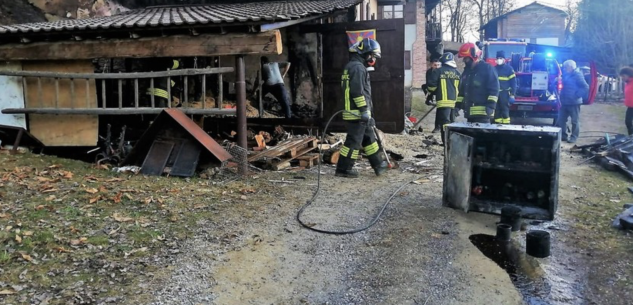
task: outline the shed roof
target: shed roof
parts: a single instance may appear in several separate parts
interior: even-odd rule
[[[480,28],[480,29],[484,29],[485,28],[489,25],[503,18],[505,18],[509,15],[519,12],[519,11],[528,7],[535,6],[540,6],[544,8],[553,10],[558,11],[562,14],[567,15],[567,14],[568,13],[561,9],[550,4],[538,1],[534,1],[534,2],[511,11],[505,14],[499,16],[492,19],[487,23]]]
[[[223,25],[239,23],[257,23],[261,24],[275,22],[294,20],[330,13],[356,5],[362,0],[300,0],[298,1],[282,1],[242,3],[151,7],[123,12],[113,16],[71,20],[62,20],[54,22],[44,22],[8,25],[0,25],[0,36],[10,34],[21,34],[25,36],[32,33],[77,33],[94,30],[161,28],[184,26],[204,26]]]

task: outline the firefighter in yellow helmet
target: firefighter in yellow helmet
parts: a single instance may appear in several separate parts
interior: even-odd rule
[[[335,174],[337,176],[354,178],[360,175],[353,167],[355,162],[359,158],[362,147],[376,175],[380,175],[387,170],[388,164],[384,161],[377,142],[373,128],[375,124],[372,114],[372,104],[370,78],[367,68],[373,66],[377,59],[381,57],[380,45],[373,39],[366,38],[354,44],[350,50],[350,59],[344,70],[341,83],[345,102],[345,107],[342,119],[346,121],[347,137],[340,151],[340,155]]]

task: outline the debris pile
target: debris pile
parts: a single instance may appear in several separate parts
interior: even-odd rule
[[[574,146],[573,150],[581,153],[587,157],[582,163],[593,160],[608,170],[613,171],[618,170],[630,179],[633,180],[633,136],[628,136],[619,134],[614,136],[607,134],[603,137],[592,144]]]

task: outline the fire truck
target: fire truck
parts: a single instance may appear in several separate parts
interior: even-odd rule
[[[562,72],[561,67],[552,52],[536,53],[532,52],[526,55],[528,46],[525,41],[516,39],[493,39],[484,42],[483,51],[485,60],[492,65],[496,65],[496,53],[501,50],[505,51],[507,64],[511,65],[516,72],[517,88],[515,95],[515,103],[510,106],[510,118],[551,118],[556,123],[560,107],[560,92],[562,88]],[[589,71],[584,77],[590,86],[589,96],[582,102],[586,105],[593,103],[597,92],[597,71],[594,63],[588,63]],[[579,68],[582,63],[578,63]]]

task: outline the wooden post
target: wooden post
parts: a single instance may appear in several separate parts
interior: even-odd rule
[[[246,150],[247,148],[247,132],[246,109],[246,97],[245,74],[245,69],[244,56],[239,54],[236,58],[235,68],[236,74],[236,80],[235,84],[237,99],[236,103],[237,125],[237,134],[238,138],[237,141],[239,146]],[[244,155],[242,160],[237,160],[240,164],[239,169],[240,174],[245,175],[247,172],[247,165],[246,156]]]

